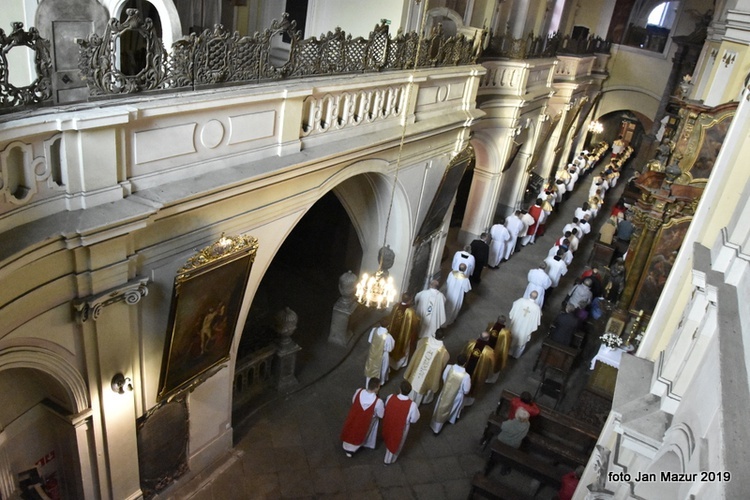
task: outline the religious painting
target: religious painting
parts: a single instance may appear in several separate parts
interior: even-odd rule
[[[660,228],[648,259],[648,265],[637,289],[635,299],[632,303],[631,312],[636,315],[641,309],[646,316],[650,316],[663,289],[690,224],[692,217],[685,217],[678,219],[674,219]]]
[[[689,173],[694,181],[699,180],[702,182],[707,182],[725,138],[734,113],[732,112],[721,117],[717,120],[712,120],[710,124],[701,128],[700,147],[695,161],[691,167]]]
[[[231,238],[222,236],[220,240],[199,252],[178,272],[173,289],[167,335],[163,357],[158,397],[162,399],[200,382],[200,376],[229,359],[229,353],[250,271],[258,247],[256,238],[240,236]]]
[[[474,161],[475,157],[473,147],[468,146],[463,151],[454,157],[448,166],[435,196],[415,239],[415,244],[418,244],[430,237],[435,231],[440,229],[448,209],[455,196],[464,173],[469,164]]]
[[[167,403],[158,405],[136,421],[139,471],[140,483],[143,496],[147,499],[152,498],[182,475],[188,471],[188,450],[189,428],[188,410],[185,397],[179,397]]]

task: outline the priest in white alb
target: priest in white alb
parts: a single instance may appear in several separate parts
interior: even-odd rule
[[[452,271],[448,276],[446,282],[446,300],[445,309],[446,315],[445,326],[452,324],[457,317],[463,303],[465,293],[471,290],[471,286],[470,282],[466,264],[460,263],[458,271]]]
[[[365,386],[368,387],[370,379],[378,377],[382,385],[387,382],[390,368],[390,359],[389,354],[393,349],[395,345],[395,341],[386,328],[388,320],[384,318],[379,326],[373,327],[370,332],[368,340],[370,347],[364,370],[366,378]]]
[[[552,281],[546,270],[547,264],[543,261],[538,268],[532,269],[528,272],[527,276],[528,284],[523,296],[528,298],[532,292],[536,291],[537,293],[536,304],[543,308],[545,292],[552,285]]]
[[[491,239],[490,246],[490,253],[488,263],[488,267],[493,268],[497,268],[501,262],[505,257],[506,246],[510,243],[511,237],[510,233],[504,225],[504,219],[502,222],[494,225],[490,228],[490,235]]]
[[[438,328],[442,327],[446,320],[445,303],[445,296],[439,290],[439,281],[433,280],[430,284],[429,288],[420,292],[415,295],[415,308],[420,318],[420,329],[419,338],[429,337],[433,337]]]
[[[516,300],[513,304],[509,315],[512,340],[509,355],[515,358],[519,358],[525,350],[526,345],[531,338],[532,333],[537,329],[541,322],[541,308],[537,305],[536,300],[538,295],[536,291],[531,291],[529,298],[521,298]]]

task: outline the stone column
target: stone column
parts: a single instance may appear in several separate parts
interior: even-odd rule
[[[297,327],[298,317],[296,313],[288,307],[286,307],[277,313],[275,319],[275,330],[278,335],[277,343],[278,347],[276,355],[278,362],[278,372],[277,389],[280,391],[285,391],[300,384],[295,375],[297,353],[301,350],[300,346],[290,339]]]
[[[79,300],[74,303],[83,335],[83,342],[86,355],[87,371],[92,403],[91,419],[96,449],[98,497],[107,498],[136,498],[141,496],[139,473],[122,474],[122,471],[138,471],[138,454],[136,432],[136,412],[134,392],[126,390],[121,394],[112,390],[112,377],[119,372],[130,378],[134,372],[132,352],[136,317],[130,307],[138,303],[148,292],[147,286],[148,278],[139,278],[102,293]],[[89,449],[79,449],[79,453],[89,453]],[[76,435],[79,439],[87,437],[85,433]]]
[[[339,291],[341,296],[334,305],[332,315],[330,331],[328,341],[343,346],[347,345],[353,336],[353,332],[349,328],[349,320],[357,305],[355,298],[355,294],[357,278],[350,270],[339,277]]]
[[[511,16],[511,33],[514,38],[519,39],[523,37],[528,15],[530,3],[530,0],[516,0],[513,5],[513,12]]]

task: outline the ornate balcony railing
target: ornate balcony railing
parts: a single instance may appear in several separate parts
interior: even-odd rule
[[[15,22],[11,24],[13,29],[8,35],[0,28],[0,109],[32,105],[48,100],[52,95],[50,46],[49,41],[41,37],[36,29],[32,27],[27,31],[23,29],[23,23]],[[37,76],[35,80],[26,86],[17,87],[11,83],[8,54],[12,49],[26,47],[34,52],[34,64]]]
[[[188,90],[221,84],[231,85],[316,76],[474,64],[481,53],[481,41],[461,35],[446,37],[440,24],[426,34],[400,32],[392,39],[385,23],[376,26],[367,39],[349,35],[339,28],[320,37],[302,39],[294,21],[290,21],[287,14],[262,33],[242,37],[219,26],[179,40],[173,44],[171,54],[166,51],[152,21],[141,17],[137,9],[128,9],[125,21],[111,19],[104,34],[94,34],[85,40],[78,40],[80,47],[79,68],[92,96],[113,96],[155,90]],[[22,31],[22,23],[13,23],[14,30],[8,37],[0,29],[0,112],[19,106],[32,106],[51,99],[51,63],[49,55],[49,41],[41,38],[36,30]],[[22,44],[35,51],[37,80],[27,87],[18,88],[8,83],[11,72],[4,52]],[[128,34],[143,38],[144,54],[139,68],[124,73],[119,65],[119,39]],[[278,48],[275,40],[282,37],[290,40],[288,52]]]
[[[495,58],[528,59],[554,57],[559,54],[570,55],[591,55],[597,53],[610,53],[611,42],[596,37],[591,37],[583,39],[573,39],[568,35],[562,36],[557,33],[544,37],[531,34],[524,38],[514,38],[508,34],[492,36],[488,48],[483,54],[483,58]]]

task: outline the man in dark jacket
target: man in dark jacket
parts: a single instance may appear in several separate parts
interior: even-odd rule
[[[483,268],[487,266],[489,258],[490,247],[488,243],[489,237],[488,233],[483,232],[479,238],[472,241],[470,245],[471,249],[471,253],[475,259],[475,266],[473,272],[470,277],[471,284],[474,285],[481,283],[481,275]]]

